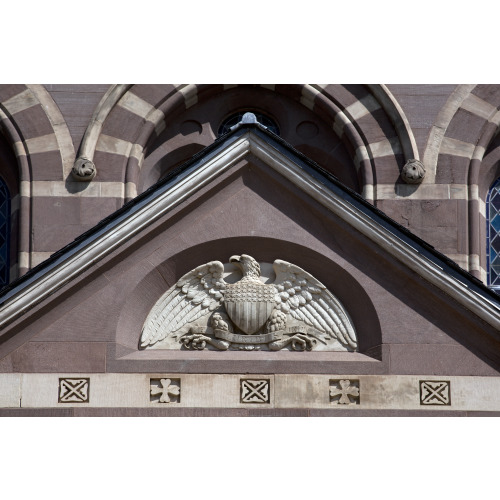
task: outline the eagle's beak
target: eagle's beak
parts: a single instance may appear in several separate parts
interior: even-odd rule
[[[234,256],[231,256],[229,260],[231,263],[234,262],[240,262],[240,256],[236,255],[232,255]]]

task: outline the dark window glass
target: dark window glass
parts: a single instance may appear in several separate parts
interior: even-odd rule
[[[0,177],[0,288],[9,283],[9,267],[10,233],[10,196],[7,187],[2,179]]]
[[[218,132],[219,137],[225,134],[230,132],[231,128],[241,121],[244,114],[248,111],[243,111],[232,115],[223,122],[220,126]],[[264,126],[270,131],[277,135],[281,134],[280,133],[278,125],[270,118],[258,112],[249,111],[254,114],[258,122]]]
[[[489,286],[497,287],[500,291],[500,179],[498,179],[489,192],[486,203],[487,229],[487,260],[488,282]]]

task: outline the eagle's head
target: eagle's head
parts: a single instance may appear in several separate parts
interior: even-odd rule
[[[239,267],[242,271],[244,277],[252,277],[259,278],[261,274],[260,266],[256,260],[252,257],[245,254],[239,256],[235,255],[230,258],[229,261]]]

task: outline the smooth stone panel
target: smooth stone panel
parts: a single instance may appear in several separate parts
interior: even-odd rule
[[[330,406],[329,383],[329,379],[350,378],[348,377],[343,377],[323,375],[275,375],[275,404],[277,408],[298,408],[302,407],[313,408],[322,408]],[[358,376],[352,376],[351,378],[358,378]]]
[[[21,374],[0,374],[0,407],[7,408],[11,407],[16,408],[20,408],[21,388]]]
[[[149,405],[149,376],[144,374],[40,374],[23,374],[22,407],[97,407],[143,407]],[[89,402],[71,402],[67,403],[58,401],[59,393],[59,378],[89,378]]]

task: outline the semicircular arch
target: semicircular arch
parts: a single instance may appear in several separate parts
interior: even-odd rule
[[[87,134],[94,137],[96,160],[98,164],[100,152],[105,155],[108,162],[112,154],[117,168],[122,170],[127,200],[137,195],[142,168],[151,148],[175,121],[183,121],[181,116],[210,101],[233,104],[231,110],[245,108],[245,99],[241,98],[244,93],[261,92],[260,107],[265,100],[265,110],[279,110],[279,98],[302,107],[304,116],[306,111],[319,118],[332,135],[326,146],[333,150],[340,144],[344,154],[338,157],[341,162],[349,161],[357,173],[359,181],[356,188],[367,200],[376,201],[378,179],[398,181],[400,170],[409,157],[418,157],[413,136],[403,111],[386,87],[373,85],[224,85],[134,85],[123,92],[110,109],[98,134]],[[212,142],[215,138],[214,127],[207,126],[203,132]],[[287,132],[285,125],[282,136],[294,146],[292,131]]]
[[[0,85],[0,130],[15,159],[9,162],[9,169],[15,171],[17,186],[11,190],[13,197],[13,210],[12,217],[16,222],[17,247],[16,268],[11,277],[21,276],[37,263],[33,261],[31,234],[32,198],[38,195],[38,185],[35,181],[44,180],[47,162],[50,162],[53,181],[63,184],[73,164],[75,157],[73,143],[66,124],[58,107],[43,85]]]

